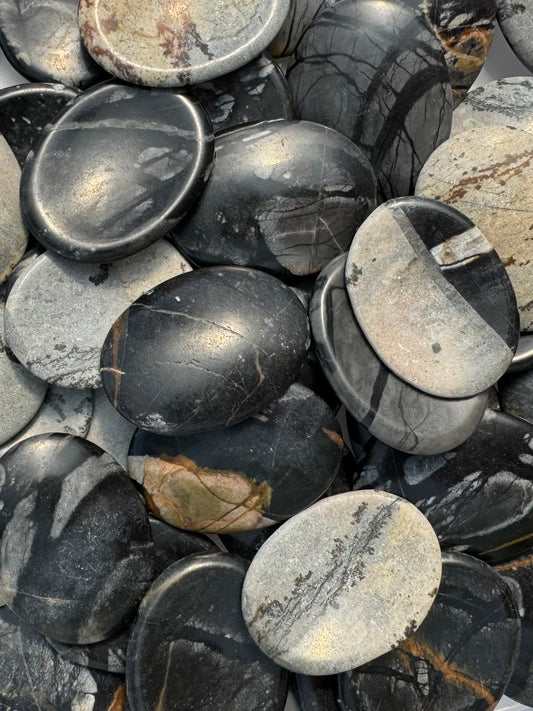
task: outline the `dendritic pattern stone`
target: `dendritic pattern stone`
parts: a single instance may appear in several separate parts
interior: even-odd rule
[[[8,277],[22,257],[26,248],[28,240],[28,234],[22,220],[19,198],[19,190],[21,175],[20,168],[16,158],[4,137],[0,134],[0,284]]]
[[[533,334],[529,333],[522,333],[520,337],[518,347],[511,365],[508,370],[509,373],[527,370],[533,367]]]
[[[533,44],[532,40],[533,26],[533,0],[520,0],[520,2],[516,2],[512,0],[498,0],[498,22],[503,33],[513,51],[524,65],[531,71],[533,71]]]
[[[340,0],[291,0],[289,10],[281,28],[269,47],[269,51],[276,57],[283,57],[291,55],[299,41],[309,25],[313,22],[321,11],[336,4]]]

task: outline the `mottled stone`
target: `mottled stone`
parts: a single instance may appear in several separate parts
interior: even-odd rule
[[[530,188],[533,177],[533,145],[530,133],[503,126],[487,126],[463,132],[452,137],[436,150],[426,163],[417,182],[416,194],[437,199],[458,208],[473,221],[493,246],[507,269],[516,294],[520,316],[521,330],[529,331],[533,329],[533,242],[530,238],[533,221],[533,193]]]
[[[11,273],[24,254],[28,240],[28,234],[22,220],[19,198],[19,191],[21,172],[16,158],[5,139],[0,134],[0,283],[4,281]]]
[[[94,392],[94,408],[87,439],[96,444],[115,458],[127,472],[128,466],[128,453],[132,437],[137,427],[124,417],[112,406],[103,389],[100,388]]]
[[[344,278],[346,255],[341,255],[330,263],[318,277],[310,309],[310,317],[316,351],[325,374],[346,409],[378,439],[400,450],[417,454],[431,454],[442,453],[464,442],[477,427],[487,404],[487,392],[468,399],[448,399],[431,396],[413,387],[393,374],[376,355],[363,334],[354,314],[346,291]]]
[[[403,496],[417,506],[428,519],[435,530],[442,546],[484,556],[486,560],[501,560],[530,546],[533,539],[533,426],[523,420],[487,408],[479,427],[463,445],[445,454],[432,456],[409,456],[380,444],[375,446],[354,485],[355,489],[375,488]]]
[[[194,261],[204,265],[230,264],[264,269],[278,274],[303,276],[317,272],[338,254],[347,250],[357,228],[376,206],[376,182],[372,168],[362,152],[347,138],[334,130],[311,122],[293,121],[269,121],[228,132],[216,138],[216,158],[211,179],[193,211],[172,232],[175,245]]]
[[[78,18],[82,39],[91,56],[107,71],[129,82],[151,86],[178,86],[206,81],[226,74],[246,64],[266,48],[280,28],[289,8],[289,0],[217,0],[216,4],[207,4],[202,0],[187,0],[178,4],[170,0],[163,0],[155,4],[137,0],[80,0]],[[142,31],[142,42],[138,37]]]
[[[237,423],[260,411],[283,394],[296,377],[305,357],[309,335],[307,316],[297,297],[282,282],[262,272],[236,267],[200,269],[168,280],[138,299],[114,324],[102,348],[101,373],[106,394],[119,412],[143,429],[159,434],[176,435],[194,434]]]
[[[426,23],[410,8],[391,0],[344,0],[333,7],[323,10],[307,30],[296,48],[287,75],[294,96],[297,114],[300,118],[321,123],[336,129],[350,138],[366,153],[376,172],[380,193],[384,199],[412,193],[418,173],[426,160],[436,147],[449,136],[452,114],[452,98],[447,69],[440,43]]]
[[[533,0],[521,0],[517,2],[513,0],[498,0],[498,11],[497,18],[501,29],[511,48],[518,58],[528,70],[533,71]]]
[[[520,624],[518,612],[510,586],[486,564],[472,557],[455,553],[444,553],[441,586],[431,610],[416,632],[391,653],[339,677],[343,711],[395,711],[402,708],[411,711],[426,711],[430,702],[432,711],[492,711],[502,696],[513,670],[520,643]]]
[[[190,209],[203,190],[210,171],[214,148],[210,123],[198,103],[182,93],[123,85],[117,82],[105,82],[85,92],[43,131],[40,141],[25,162],[21,180],[21,202],[24,218],[31,232],[44,246],[72,259],[93,262],[106,262],[133,254],[164,236]]]
[[[276,57],[285,57],[291,55],[302,36],[309,26],[316,18],[321,11],[336,4],[340,0],[291,0],[289,10],[286,16],[283,24],[278,33],[270,45],[268,50]]]
[[[195,709],[214,711],[230,708],[234,711],[282,711],[287,693],[287,674],[264,656],[249,637],[241,614],[240,598],[246,563],[237,557],[226,554],[209,554],[189,557],[171,566],[158,578],[141,604],[128,651],[127,664],[128,697],[133,711],[188,711]]]
[[[297,674],[293,676],[293,686],[298,702],[300,711],[342,711],[340,701],[338,690],[338,681],[337,676],[311,676]]]
[[[429,610],[437,592],[441,573],[440,547],[431,526],[415,507],[398,497],[380,492],[350,492],[325,499],[289,520],[266,541],[252,561],[243,586],[242,603],[244,617],[253,638],[263,651],[280,665],[298,673],[324,675],[349,670],[383,654],[399,644],[419,626]]]
[[[520,337],[518,347],[512,362],[508,370],[509,373],[524,371],[533,367],[533,334],[526,333],[522,333]]]
[[[110,264],[88,264],[65,259],[49,251],[36,259],[23,271],[12,287],[6,303],[6,340],[20,362],[34,374],[46,381],[65,387],[96,388],[101,386],[99,371],[100,352],[108,331],[120,313],[146,291],[161,282],[191,269],[186,260],[167,241],[161,240],[134,255]]]
[[[43,434],[25,440],[7,452],[1,459],[2,483],[0,490],[0,528],[3,532],[0,551],[0,594],[12,611],[45,635],[66,643],[91,643],[101,641],[127,624],[153,578],[153,546],[146,512],[134,486],[117,463],[99,448],[83,439],[63,434]]]

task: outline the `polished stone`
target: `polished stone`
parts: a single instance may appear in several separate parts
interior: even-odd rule
[[[527,333],[522,333],[520,336],[518,347],[510,367],[507,372],[512,373],[527,370],[533,367],[533,334]]]
[[[161,240],[134,255],[110,264],[88,264],[65,259],[49,251],[38,257],[25,268],[11,289],[6,305],[6,340],[20,362],[34,374],[46,381],[65,387],[86,388],[97,388],[101,386],[99,371],[100,352],[107,334],[116,318],[138,297],[161,282],[191,269],[186,260],[167,241]]]
[[[533,193],[530,188],[533,177],[533,146],[531,133],[503,126],[487,126],[466,131],[452,137],[436,150],[426,163],[417,182],[416,194],[437,199],[458,208],[473,221],[493,246],[506,267],[515,291],[520,315],[521,331],[533,330],[533,240],[529,239],[533,213]]]
[[[308,321],[305,311],[292,291],[280,281],[262,272],[235,266],[201,269],[167,280],[137,300],[114,324],[102,348],[101,373],[107,396],[120,413],[139,427],[158,434],[173,435],[194,434],[235,424],[260,411],[283,394],[296,378],[305,358],[309,335]]]
[[[68,258],[92,262],[105,262],[131,255],[162,237],[180,220],[196,201],[203,190],[210,171],[213,154],[212,128],[200,105],[182,93],[128,86],[117,82],[105,82],[83,93],[54,122],[46,127],[36,148],[27,158],[21,180],[21,202],[24,218],[32,234],[45,246]]]
[[[441,585],[433,606],[417,631],[396,649],[381,658],[341,676],[339,684],[343,711],[397,711],[403,709],[415,711],[492,711],[503,694],[512,673],[520,643],[520,620],[511,587],[486,564],[472,557],[455,553],[444,553]]]
[[[141,604],[128,650],[127,665],[128,698],[133,711],[188,711],[194,710],[213,711],[228,709],[235,711],[282,711],[287,693],[287,674],[264,656],[249,637],[241,615],[240,598],[246,563],[237,557],[226,554],[210,554],[188,557],[170,567],[158,578]]]
[[[427,614],[437,592],[441,573],[441,556],[438,541],[429,523],[414,506],[395,496],[381,492],[367,491],[346,493],[324,499],[284,523],[262,546],[252,562],[244,582],[242,600],[244,618],[254,641],[277,663],[297,673],[323,675],[347,671],[385,653],[412,634]]]
[[[477,427],[487,404],[487,392],[468,399],[447,399],[435,397],[422,392],[394,375],[375,354],[362,332],[355,317],[346,291],[344,278],[346,255],[341,255],[330,263],[318,277],[311,305],[310,316],[315,347],[324,372],[330,383],[350,414],[363,424],[375,437],[397,449],[416,454],[431,454],[442,453],[464,442]]]
[[[276,57],[286,57],[291,55],[304,33],[321,11],[336,4],[340,0],[291,0],[289,10],[286,16],[283,24],[278,33],[270,45],[268,50]]]
[[[507,375],[499,381],[498,388],[499,399],[503,411],[510,415],[524,419],[533,424],[533,371],[529,369],[524,371]]]
[[[94,392],[94,407],[87,439],[96,444],[114,457],[127,472],[128,466],[128,452],[132,438],[137,428],[114,408],[105,394],[102,387]]]
[[[514,292],[506,272],[496,252],[473,222],[460,212],[438,201],[414,197],[392,200],[378,207],[358,230],[348,254],[346,266],[346,288],[357,320],[370,344],[382,361],[397,375],[418,389],[438,397],[463,398],[478,394],[493,385],[509,367],[518,344],[519,320]]]
[[[19,190],[21,175],[20,167],[13,152],[4,138],[0,134],[0,284],[4,281],[12,272],[23,256],[28,242],[28,234],[22,220],[19,198]]]
[[[247,560],[251,561],[264,543],[282,524],[282,521],[265,528],[231,534],[221,534],[219,538],[225,548],[228,552],[239,556]]]
[[[533,43],[532,39],[533,31],[533,0],[521,0],[517,2],[513,0],[498,0],[498,22],[503,33],[511,48],[518,58],[528,70],[533,71]]]
[[[280,275],[304,276],[317,272],[338,254],[347,250],[358,227],[376,206],[376,183],[373,171],[363,153],[347,138],[334,130],[311,122],[293,121],[269,121],[228,132],[216,139],[216,158],[210,181],[194,209],[172,232],[175,245],[195,262],[204,265],[230,264],[264,269]]]
[[[106,71],[127,81],[150,86],[178,86],[206,81],[226,74],[246,64],[266,48],[280,28],[289,8],[289,0],[218,0],[214,6],[201,0],[187,0],[178,4],[170,0],[163,0],[155,4],[137,0],[80,0],[78,18],[82,40],[91,55]]]
[[[93,669],[97,669],[114,674],[125,674],[126,655],[131,633],[131,624],[101,642],[86,645],[80,644],[68,644],[49,638],[48,643],[65,659],[74,664]]]
[[[63,434],[43,434],[25,440],[7,452],[1,459],[2,483],[0,490],[0,529],[3,533],[0,551],[0,594],[12,611],[45,635],[66,643],[91,643],[103,640],[129,622],[153,577],[153,545],[147,515],[135,487],[116,462],[99,448],[83,439]]]
[[[440,42],[429,27],[412,9],[392,0],[344,0],[331,8],[325,9],[310,26],[297,46],[287,73],[299,117],[332,127],[349,137],[366,153],[376,172],[381,195],[385,199],[412,193],[418,173],[426,160],[436,147],[449,136],[452,117],[452,98],[447,69]]]

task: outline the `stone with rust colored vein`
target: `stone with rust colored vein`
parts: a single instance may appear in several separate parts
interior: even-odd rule
[[[207,3],[203,0],[189,0],[177,3],[173,0],[163,0],[157,3],[147,3],[142,0],[80,0],[78,19],[82,41],[90,54],[105,70],[126,81],[149,86],[179,86],[211,80],[235,70],[249,62],[268,46],[280,28],[289,8],[289,0],[218,0],[214,3]]]
[[[457,208],[473,221],[493,246],[507,270],[516,294],[522,331],[533,331],[533,240],[531,236],[533,224],[533,193],[531,189],[533,178],[533,145],[530,133],[504,126],[487,126],[465,131],[452,137],[438,148],[428,160],[420,174],[416,187],[416,195],[434,198]]]
[[[28,242],[28,233],[22,219],[19,195],[21,172],[17,159],[4,137],[0,134],[0,284],[4,281],[13,271],[23,256]]]
[[[249,636],[240,610],[240,596],[247,563],[236,556],[220,553],[190,556],[171,566],[156,580],[141,604],[128,650],[126,675],[129,701],[133,711],[190,711],[194,709],[217,711],[228,709],[235,711],[283,711],[287,693],[287,674],[260,651]]]
[[[501,29],[508,43],[515,54],[528,70],[533,71],[533,43],[532,39],[533,29],[533,0],[521,0],[517,2],[513,0],[498,0],[498,11],[497,18]]]
[[[244,582],[242,597],[243,615],[251,635],[262,650],[281,666],[297,673],[313,675],[335,674],[363,664],[389,651],[411,635],[428,613],[438,589],[441,573],[441,554],[437,538],[427,519],[411,504],[394,495],[373,491],[352,491],[324,499],[285,522],[262,546],[252,561]]]
[[[291,0],[289,10],[283,24],[275,38],[269,46],[269,50],[273,56],[278,58],[291,56],[296,46],[309,26],[316,18],[321,11],[336,4],[340,0]]]
[[[396,711],[403,708],[412,711],[426,711],[430,700],[432,711],[492,711],[503,694],[513,671],[520,644],[520,619],[511,586],[486,564],[468,555],[445,552],[443,556],[442,578],[439,592],[429,613],[416,632],[393,651],[382,657],[340,676],[339,685],[343,711]]]

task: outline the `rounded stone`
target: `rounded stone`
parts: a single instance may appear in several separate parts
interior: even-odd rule
[[[269,50],[274,57],[286,57],[291,55],[303,35],[309,26],[315,19],[321,11],[336,4],[340,0],[291,0],[289,10],[279,31],[269,47]]]
[[[286,522],[263,544],[251,564],[245,579],[242,596],[243,615],[251,635],[261,649],[279,665],[298,673],[323,675],[337,673],[359,666],[387,652],[412,634],[428,613],[438,589],[441,573],[441,555],[437,538],[429,523],[414,506],[395,496],[381,492],[366,491],[344,493],[324,499]]]
[[[211,178],[195,208],[184,221],[173,230],[173,242],[192,260],[203,265],[229,264],[259,268],[278,274],[303,276],[317,272],[335,256],[348,249],[355,231],[376,205],[376,182],[372,168],[362,152],[347,138],[334,130],[306,121],[269,121],[228,132],[216,138],[216,159]]]
[[[126,81],[151,86],[178,86],[206,81],[226,74],[246,64],[266,48],[280,28],[289,8],[289,0],[219,0],[214,4],[207,4],[201,0],[187,0],[176,5],[172,0],[164,0],[155,4],[141,0],[113,2],[109,0],[80,0],[78,19],[82,40],[91,55],[105,70]],[[142,43],[138,38],[142,32]]]
[[[533,177],[533,145],[530,133],[504,126],[488,126],[466,131],[452,137],[436,150],[426,163],[416,184],[416,194],[436,199],[453,206],[460,210],[474,222],[493,246],[507,270],[516,295],[522,331],[533,331],[533,242],[530,238],[533,212],[533,193],[530,188]]]
[[[346,288],[358,323],[379,357],[398,376],[420,390],[439,397],[464,398],[478,394],[493,385],[508,369],[518,344],[519,328],[515,296],[509,279],[496,252],[473,222],[457,210],[437,201],[415,197],[395,199],[379,206],[358,230],[349,252],[346,265]]]
[[[512,50],[529,71],[533,71],[533,43],[532,39],[533,29],[533,0],[520,0],[520,2],[515,2],[512,0],[498,0],[498,22],[501,29]]]
[[[435,454],[444,452],[464,442],[475,430],[487,405],[487,392],[465,399],[452,399],[438,398],[418,390],[394,375],[375,354],[361,330],[353,312],[345,286],[346,255],[340,255],[327,266],[318,277],[310,308],[310,318],[315,346],[321,366],[329,382],[349,413],[366,427],[373,436],[399,450],[416,454]]]
[[[93,262],[105,262],[131,255],[165,235],[189,210],[202,192],[210,170],[213,154],[212,132],[209,120],[196,102],[181,93],[123,85],[117,82],[105,82],[85,92],[43,131],[40,141],[26,160],[21,181],[21,201],[24,218],[31,232],[44,246],[72,259]]]
[[[6,304],[6,339],[10,347],[20,361],[31,373],[51,383],[65,387],[96,388],[101,386],[99,371],[100,352],[107,334],[116,318],[139,296],[162,281],[191,269],[186,261],[167,241],[161,240],[134,255],[110,264],[88,264],[65,259],[51,252],[44,253],[25,268],[11,289]]]
[[[0,550],[0,595],[12,611],[43,634],[63,642],[81,644],[101,641],[129,622],[153,578],[153,545],[146,511],[134,486],[117,463],[99,448],[83,439],[63,434],[42,434],[25,440],[7,452],[1,459],[2,472],[0,526],[3,532]]]
[[[120,413],[139,427],[159,434],[172,435],[193,434],[235,424],[258,412],[283,394],[296,378],[305,358],[309,337],[307,316],[297,297],[279,280],[262,272],[236,267],[200,269],[168,280],[138,299],[113,325],[102,348],[101,375],[107,396]]]
[[[249,637],[240,611],[240,595],[247,564],[236,556],[218,554],[190,556],[171,566],[156,580],[140,607],[127,654],[127,679],[128,699],[133,711],[188,711],[195,709],[214,711],[230,708],[234,711],[282,711],[287,693],[287,675],[261,652]]]
[[[19,196],[19,189],[21,177],[21,171],[15,156],[4,137],[0,134],[0,280],[0,284],[10,275],[23,256],[28,242],[28,234],[22,220]]]

